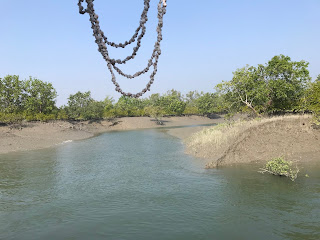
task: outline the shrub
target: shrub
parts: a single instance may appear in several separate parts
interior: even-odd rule
[[[57,114],[57,119],[60,120],[66,120],[68,119],[68,115],[66,110],[65,107],[61,107],[63,108],[60,108]]]
[[[150,117],[155,118],[156,120],[160,119],[164,116],[165,112],[163,108],[159,106],[148,106],[147,108],[146,106],[144,110],[146,115]]]
[[[198,108],[194,106],[186,105],[186,107],[183,113],[185,115],[195,115],[199,114],[199,112]]]
[[[51,120],[56,120],[56,115],[54,114],[49,114],[39,113],[37,114],[36,115],[36,120],[39,121],[43,122],[47,122]]]
[[[111,119],[116,117],[116,111],[115,109],[111,109],[107,111],[105,110],[103,114],[103,118],[106,119]]]
[[[320,76],[319,74],[318,80],[311,84],[311,87],[307,93],[307,97],[306,102],[307,100],[308,109],[312,111],[313,113],[313,123],[318,126],[320,125]]]
[[[21,122],[24,118],[23,114],[17,113],[4,113],[0,112],[0,123],[7,123],[5,124],[10,123],[8,124],[12,123]]]
[[[23,120],[29,121],[27,122],[34,121],[47,122],[52,120],[56,120],[57,119],[56,114],[47,114],[41,113],[33,114],[29,114],[25,113],[23,118],[25,119]]]
[[[291,161],[287,161],[282,157],[277,157],[279,158],[275,158],[268,162],[267,163],[265,167],[261,169],[260,173],[264,173],[266,172],[274,175],[281,176],[285,176],[289,178],[294,182],[297,177],[297,175],[299,171],[298,167],[296,165],[293,169],[292,164],[292,162]]]

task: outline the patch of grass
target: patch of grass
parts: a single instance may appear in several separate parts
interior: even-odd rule
[[[319,113],[315,113],[313,116],[312,121],[312,127],[315,129],[320,129],[320,111]]]
[[[297,166],[293,167],[293,163],[290,161],[286,161],[283,157],[279,157],[273,159],[266,164],[265,168],[261,168],[259,172],[262,173],[268,173],[279,176],[284,176],[290,178],[293,182],[296,179],[299,171],[299,169]]]
[[[240,120],[233,122],[222,123],[194,134],[188,139],[186,141],[187,146],[195,150],[199,147],[206,145],[210,145],[211,149],[218,149],[224,145],[231,144],[238,139],[240,135],[250,129],[261,126],[266,123],[275,122],[288,119],[300,119],[298,118],[306,119],[310,116],[291,115],[293,116],[285,116],[269,118],[258,118],[250,121],[246,121]]]

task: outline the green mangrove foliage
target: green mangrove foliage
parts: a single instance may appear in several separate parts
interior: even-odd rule
[[[305,102],[306,108],[307,109],[313,112],[314,116],[314,123],[319,126],[320,124],[320,76],[319,74],[316,81],[312,83],[306,94]]]
[[[107,96],[102,102],[93,99],[90,92],[78,92],[69,96],[67,105],[57,108],[56,103],[57,92],[51,84],[32,77],[26,80],[20,80],[18,75],[10,75],[0,78],[0,123],[10,123],[25,120],[30,121],[34,120],[47,121],[52,119],[71,120],[89,120],[106,119],[118,117],[150,116],[158,119],[163,116],[200,115],[210,115],[216,113],[225,113],[227,117],[239,112],[246,112],[258,116],[265,114],[275,114],[279,112],[291,112],[300,111],[313,113],[316,124],[320,125],[320,74],[313,83],[308,72],[308,63],[304,61],[292,61],[288,56],[280,55],[272,58],[268,63],[255,66],[246,66],[235,71],[231,80],[215,85],[215,92],[206,92],[191,91],[184,95],[173,89],[163,94],[155,93],[146,98],[136,99],[122,96],[116,101],[112,98]]]
[[[82,93],[80,91],[75,94],[69,96],[68,101],[68,106],[65,108],[68,118],[74,120],[83,120],[102,119],[105,106],[104,102],[95,101],[91,96],[91,92],[90,91]]]
[[[114,106],[115,114],[115,116],[124,117],[144,116],[145,115],[145,111],[144,110],[147,104],[145,100],[141,99],[132,98],[123,96],[121,96],[118,101]]]
[[[223,105],[221,96],[217,93],[206,93],[199,96],[199,97],[196,102],[196,106],[198,110],[199,113],[203,115],[210,115],[210,114],[223,112]]]
[[[27,80],[20,80],[18,75],[9,75],[3,78],[0,78],[0,122],[9,123],[20,121],[25,119],[28,120],[47,120],[56,118],[57,109],[55,105],[55,99],[57,96],[56,90],[53,87],[51,83],[44,82],[35,78],[31,78]]]
[[[265,113],[270,113],[299,110],[300,104],[299,106],[300,100],[304,95],[311,80],[308,69],[308,63],[304,61],[291,61],[290,57],[282,55],[273,57],[266,65],[249,66],[236,70],[231,81],[221,83],[216,86],[216,90],[223,95],[225,104],[229,111],[244,111],[248,110],[257,115]]]
[[[282,157],[277,157],[279,158],[275,158],[268,162],[267,163],[265,167],[260,169],[261,171],[258,172],[263,173],[268,173],[279,176],[284,176],[290,178],[293,182],[296,179],[299,172],[299,168],[297,166],[293,167],[293,163],[289,161],[284,160],[284,158]]]
[[[199,93],[198,91],[191,91],[187,93],[184,99],[184,100],[186,104],[185,109],[183,113],[183,114],[188,115],[193,115],[200,114],[199,111],[197,104],[197,101],[202,94],[203,96],[203,92]]]
[[[25,109],[28,113],[32,114],[37,113],[41,113],[48,114],[52,113],[55,108],[55,100],[57,96],[57,92],[56,91],[53,87],[51,83],[47,83],[42,81],[38,79],[34,79],[30,78],[30,79],[24,82],[24,87],[26,95],[25,98]]]
[[[183,98],[182,94],[178,91],[172,89],[165,94],[161,96],[160,94],[152,94],[148,100],[149,104],[147,104],[151,107],[155,107],[159,110],[163,112],[164,115],[175,115],[179,116],[183,114],[185,110],[186,106],[186,103]]]

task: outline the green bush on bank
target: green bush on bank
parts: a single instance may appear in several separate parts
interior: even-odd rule
[[[299,171],[298,167],[296,165],[294,169],[292,165],[293,164],[292,162],[284,160],[284,158],[283,157],[279,157],[273,159],[266,164],[265,168],[262,168],[260,172],[263,173],[267,172],[268,173],[279,176],[285,176],[289,178],[293,181],[296,179]]]
[[[313,112],[314,118],[314,124],[319,125],[320,125],[320,76],[319,74],[316,81],[312,83],[308,91],[307,92],[306,101],[307,109],[311,110]]]
[[[183,115],[196,115],[200,114],[199,109],[197,107],[193,106],[186,105],[185,109],[184,110]]]
[[[287,111],[294,111],[299,109],[300,100],[305,94],[311,81],[308,69],[309,63],[303,60],[299,61],[292,61],[290,57],[282,55],[274,56],[269,62],[264,65],[260,64],[256,67],[247,65],[246,67],[236,70],[233,74],[232,80],[228,81],[224,81],[216,86],[216,90],[223,96],[226,107],[231,111],[241,111],[242,107],[246,107],[242,110],[249,110],[256,115]]]
[[[26,114],[24,118],[24,120],[29,121],[36,121],[47,122],[51,120],[57,120],[57,115],[55,114],[50,114],[39,113],[35,114]]]
[[[0,112],[0,123],[4,123],[9,124],[13,123],[20,122],[25,119],[25,115],[20,113],[6,113]]]

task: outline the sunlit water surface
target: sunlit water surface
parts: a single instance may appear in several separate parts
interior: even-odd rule
[[[320,239],[320,164],[312,164],[302,169],[302,173],[295,183],[283,178],[256,173],[260,165],[249,165],[205,171],[203,161],[184,154],[183,145],[179,140],[157,130],[145,130],[143,131],[111,132],[87,140],[70,143],[46,150],[0,155],[0,239],[142,239],[272,239]],[[303,177],[308,172],[309,178]]]

